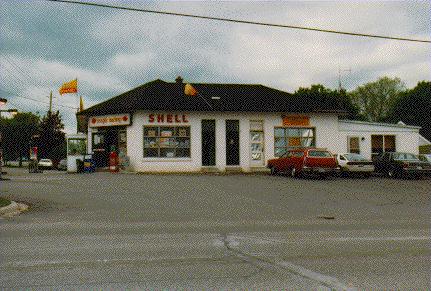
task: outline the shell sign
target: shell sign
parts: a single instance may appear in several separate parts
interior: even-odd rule
[[[115,115],[98,116],[90,117],[89,120],[89,127],[98,127],[113,126],[117,126],[130,125],[130,114],[119,114]]]

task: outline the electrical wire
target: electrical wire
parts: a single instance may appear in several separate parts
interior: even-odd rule
[[[4,89],[0,88],[0,90],[12,96],[21,98],[29,100],[36,102],[37,102],[49,105],[49,102],[47,102],[31,98],[31,97],[24,96],[13,93],[10,92]],[[79,108],[66,105],[58,104],[56,105],[62,107],[69,109],[77,110]]]
[[[5,60],[14,67],[14,68],[20,75],[24,77],[24,79],[28,80],[29,82],[30,83],[36,87],[38,86],[38,82],[34,79],[28,74],[27,74],[23,71],[19,65],[18,65],[11,59],[6,56],[4,56]]]
[[[229,22],[235,23],[255,25],[273,27],[295,29],[328,33],[337,34],[360,37],[374,38],[404,41],[426,43],[431,43],[431,40],[419,39],[415,39],[409,38],[388,36],[372,34],[358,33],[341,31],[317,28],[313,27],[309,27],[289,25],[269,23],[236,19],[216,17],[189,14],[154,10],[142,9],[103,4],[87,2],[76,1],[58,0],[46,0],[44,1],[63,3],[89,6],[115,9],[147,13],[167,15],[202,19],[209,20]]]

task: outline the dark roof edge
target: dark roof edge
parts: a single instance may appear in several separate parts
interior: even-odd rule
[[[159,82],[165,83],[167,83],[166,82],[160,79],[156,79],[156,80],[151,81],[138,86],[131,89],[118,95],[112,97],[106,100],[96,104],[84,110],[77,113],[75,114],[77,115],[81,115],[87,113],[90,109],[94,109],[97,108],[110,101],[113,99],[117,98],[134,90],[142,87],[146,87],[155,83],[161,83]]]

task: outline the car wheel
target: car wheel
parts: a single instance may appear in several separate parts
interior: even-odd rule
[[[271,167],[270,170],[270,174],[272,175],[276,175],[278,171],[277,171],[275,167]]]

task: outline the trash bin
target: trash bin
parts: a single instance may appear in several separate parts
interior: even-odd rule
[[[84,162],[84,164],[83,168],[84,167],[83,171],[86,173],[91,173],[95,172],[95,163],[93,159],[91,158],[85,158],[83,164]]]
[[[76,160],[77,173],[83,173],[84,171],[84,161],[83,161],[79,159]]]

